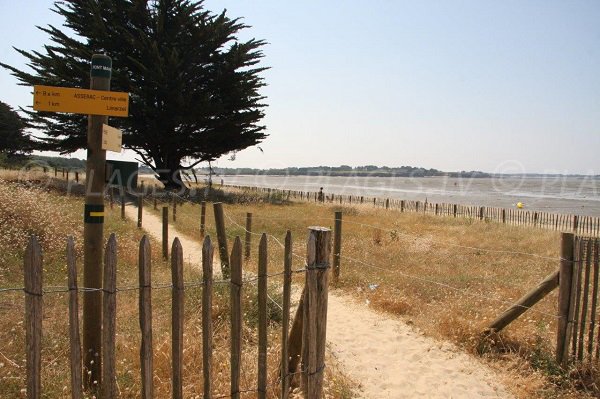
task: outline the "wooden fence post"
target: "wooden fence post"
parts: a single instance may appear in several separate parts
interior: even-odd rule
[[[102,328],[102,356],[103,360],[102,367],[102,397],[107,399],[116,398],[117,394],[115,368],[116,364],[115,353],[116,321],[116,278],[117,256],[117,244],[115,234],[112,233],[106,246],[104,263],[103,280],[103,296],[102,303],[103,307]]]
[[[126,216],[125,215],[125,198],[124,194],[121,194],[121,219],[124,220],[125,220]]]
[[[76,171],[75,174],[75,178],[77,183],[79,183],[79,172]]]
[[[578,215],[574,215],[573,218],[573,225],[572,229],[574,234],[577,234],[578,226],[579,224]]]
[[[505,224],[506,222],[506,209],[502,209],[502,223]]]
[[[479,212],[479,219],[482,220],[484,219],[484,207],[480,207]]]
[[[288,230],[285,237],[284,258],[284,270],[282,308],[282,334],[280,375],[281,379],[281,399],[287,399],[289,395],[290,383],[290,377],[288,369],[288,361],[289,357],[288,353],[289,319],[290,313],[291,291],[292,269],[292,236],[290,231]]]
[[[204,399],[212,399],[212,362],[213,340],[212,320],[213,268],[213,248],[210,237],[207,235],[203,242],[202,253],[203,284],[202,299],[202,335],[203,361]]]
[[[455,204],[453,204],[453,215],[455,219],[457,216],[457,205]]]
[[[230,315],[231,329],[231,342],[230,363],[231,367],[230,388],[230,392],[232,399],[240,399],[240,379],[241,357],[242,321],[241,292],[242,290],[242,244],[238,235],[234,242],[231,255],[231,268],[230,291],[231,311]]]
[[[245,258],[247,261],[250,257],[251,253],[251,242],[252,220],[252,213],[247,213],[246,215],[245,240]]]
[[[403,200],[401,200],[401,209],[400,207],[401,212],[404,212],[405,206],[405,201]]]
[[[335,213],[334,230],[334,237],[333,260],[333,270],[334,282],[338,284],[340,272],[341,240],[342,242],[342,212],[340,211]]]
[[[172,245],[171,256],[171,269],[173,290],[172,293],[172,353],[172,387],[173,399],[183,399],[183,385],[182,381],[183,361],[183,335],[184,313],[184,293],[183,270],[183,252],[181,244],[178,238],[175,238]]]
[[[168,260],[169,256],[168,241],[168,209],[170,209],[166,206],[162,208],[162,239],[163,259]]]
[[[202,201],[201,204],[201,209],[200,228],[200,235],[202,239],[205,235],[206,209],[206,201]]]
[[[43,261],[41,248],[36,237],[31,235],[27,246],[24,258],[25,315],[26,342],[27,394],[28,399],[39,398],[42,396],[41,389],[41,355],[42,321],[43,314],[42,305],[42,267]]]
[[[75,248],[73,237],[69,236],[67,240],[67,262],[68,276],[69,298],[69,331],[70,353],[71,399],[82,399],[82,361],[79,322],[78,288],[77,283],[77,274]]]
[[[263,233],[259,244],[258,263],[258,353],[258,379],[257,390],[259,399],[266,399],[267,397],[267,309],[267,265],[268,261],[267,246],[267,235]]]
[[[177,202],[177,200],[175,194],[173,194],[173,222],[176,222]]]
[[[389,199],[386,199],[385,204],[385,208],[388,209],[389,209]]]
[[[144,399],[150,399],[154,397],[153,384],[153,350],[152,327],[152,307],[151,298],[152,294],[151,287],[151,254],[150,241],[145,234],[139,244],[139,260],[138,264],[139,270],[139,284],[140,288],[139,303],[139,319],[141,334],[140,361],[141,367],[141,397]]]
[[[570,303],[572,282],[574,266],[574,235],[570,233],[561,233],[561,241],[559,281],[558,313],[556,359],[558,364],[564,367],[568,364],[569,343],[572,330],[572,323],[570,313],[571,308]]]
[[[137,223],[137,227],[140,228],[142,227],[143,209],[143,194],[139,194],[137,200],[138,198],[138,208]]]
[[[328,275],[330,264],[331,238],[331,230],[321,227],[310,227],[307,248],[307,267],[305,285],[306,289],[304,297],[302,358],[302,387],[306,398],[320,399],[322,395],[322,388],[323,382],[326,335],[328,289]]]
[[[214,215],[216,227],[221,265],[222,277],[225,279],[229,278],[230,274],[230,269],[228,249],[227,238],[225,229],[224,216],[222,205],[223,204],[219,202],[213,204]]]

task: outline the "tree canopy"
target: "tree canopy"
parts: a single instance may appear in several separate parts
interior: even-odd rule
[[[26,124],[16,111],[15,111],[7,104],[0,102],[0,152],[8,157],[13,157],[26,154],[31,152],[33,143],[25,132]]]
[[[257,144],[266,138],[265,127],[260,125],[265,105],[259,91],[265,84],[261,74],[266,68],[258,65],[263,55],[261,48],[266,42],[259,40],[239,41],[237,34],[248,27],[238,18],[229,18],[224,11],[216,15],[204,9],[202,1],[176,0],[76,0],[67,2],[55,2],[53,10],[64,17],[66,30],[51,25],[38,28],[48,34],[51,43],[44,46],[44,51],[16,50],[28,59],[32,71],[23,71],[0,62],[24,85],[40,84],[88,88],[91,55],[97,53],[109,55],[113,60],[112,90],[130,92],[130,116],[126,118],[111,118],[110,124],[124,130],[124,147],[134,150],[143,162],[157,172],[168,187],[178,187],[179,169],[192,167],[200,162],[214,160],[224,154],[237,151]],[[87,117],[81,115],[25,111],[31,125],[43,132],[39,149],[69,153],[86,146]]]

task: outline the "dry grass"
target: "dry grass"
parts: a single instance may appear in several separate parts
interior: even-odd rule
[[[402,213],[374,208],[370,205],[346,207],[300,203],[280,206],[258,203],[245,205],[225,204],[227,230],[230,240],[237,235],[244,237],[245,212],[253,212],[253,232],[270,234],[270,272],[280,271],[282,266],[282,251],[275,239],[282,242],[287,229],[292,230],[294,238],[294,268],[302,269],[308,225],[333,226],[333,211],[342,210],[344,214],[341,279],[336,288],[352,294],[356,300],[401,317],[430,336],[450,341],[467,351],[480,355],[499,371],[509,389],[519,397],[584,397],[597,395],[596,374],[583,370],[574,370],[571,376],[557,368],[553,360],[556,329],[556,290],[498,335],[490,339],[482,339],[482,330],[501,312],[558,267],[559,234],[551,231],[470,220]],[[200,206],[187,204],[178,207],[176,228],[192,237],[199,237]],[[254,269],[257,256],[258,236],[253,236],[252,256],[246,267]],[[215,235],[211,206],[206,209],[208,234]]]
[[[83,198],[59,194],[56,189],[41,189],[14,182],[19,176],[13,173],[4,174],[0,183],[0,287],[19,287],[23,286],[22,265],[22,251],[30,233],[40,236],[44,254],[44,286],[66,286],[66,276],[64,250],[66,235],[81,237],[82,229],[81,225]],[[67,297],[65,293],[51,293],[44,296],[42,368],[42,385],[45,397],[65,397],[69,395]],[[23,316],[23,292],[0,293],[0,362],[0,398],[24,397],[25,369]],[[137,291],[121,291],[117,297],[117,382],[121,396],[134,398],[140,396],[139,353],[140,337],[138,321]],[[186,289],[185,306],[184,355],[184,397],[202,397],[201,288]],[[153,290],[154,378],[156,398],[171,396],[170,294],[170,290]],[[229,393],[229,294],[227,285],[216,285],[213,308],[214,348],[214,393],[220,395]],[[144,232],[135,228],[133,222],[120,221],[119,208],[107,209],[105,232],[115,232],[118,238],[118,287],[137,285],[137,258],[138,244]],[[244,290],[243,305],[244,311],[242,389],[255,389],[257,377],[256,285],[249,285]],[[269,397],[278,397],[278,369],[281,311],[272,305],[268,335]],[[327,396],[331,398],[351,398],[353,384],[336,367],[332,358],[331,366],[327,371]],[[170,282],[170,266],[161,260],[159,243],[152,242],[153,284]],[[186,281],[197,281],[201,279],[199,271],[187,264],[184,272]],[[279,287],[273,286],[270,295],[274,298],[280,296]],[[81,251],[78,255],[78,267],[82,266]],[[255,393],[246,393],[242,397],[254,397]]]

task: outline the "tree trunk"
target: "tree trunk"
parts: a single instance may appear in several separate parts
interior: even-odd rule
[[[183,182],[181,171],[180,167],[178,162],[176,166],[171,165],[159,166],[157,167],[159,179],[165,186],[165,190],[183,192],[188,189]],[[161,164],[155,161],[156,165],[161,165]]]

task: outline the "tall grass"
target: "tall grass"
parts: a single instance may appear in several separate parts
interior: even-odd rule
[[[281,271],[283,252],[280,245],[288,229],[294,233],[294,269],[304,268],[307,227],[313,225],[333,227],[335,210],[343,211],[343,229],[341,279],[335,288],[374,308],[402,318],[429,336],[452,342],[464,350],[482,356],[504,376],[504,381],[515,394],[521,397],[582,397],[599,394],[597,388],[588,381],[585,389],[581,389],[583,374],[575,372],[574,376],[557,368],[553,361],[556,329],[556,290],[494,338],[482,339],[482,331],[494,318],[558,267],[560,233],[545,230],[505,225],[487,221],[477,221],[385,210],[371,205],[339,206],[324,204],[295,203],[279,206],[261,203],[245,204],[225,204],[226,228],[230,240],[237,235],[244,237],[246,211],[253,214],[253,233],[269,233],[270,272]],[[176,228],[191,237],[199,237],[200,206],[188,204],[178,206]],[[246,266],[251,269],[256,267],[258,236],[253,235],[252,257]],[[215,235],[211,204],[207,208],[207,234]]]

